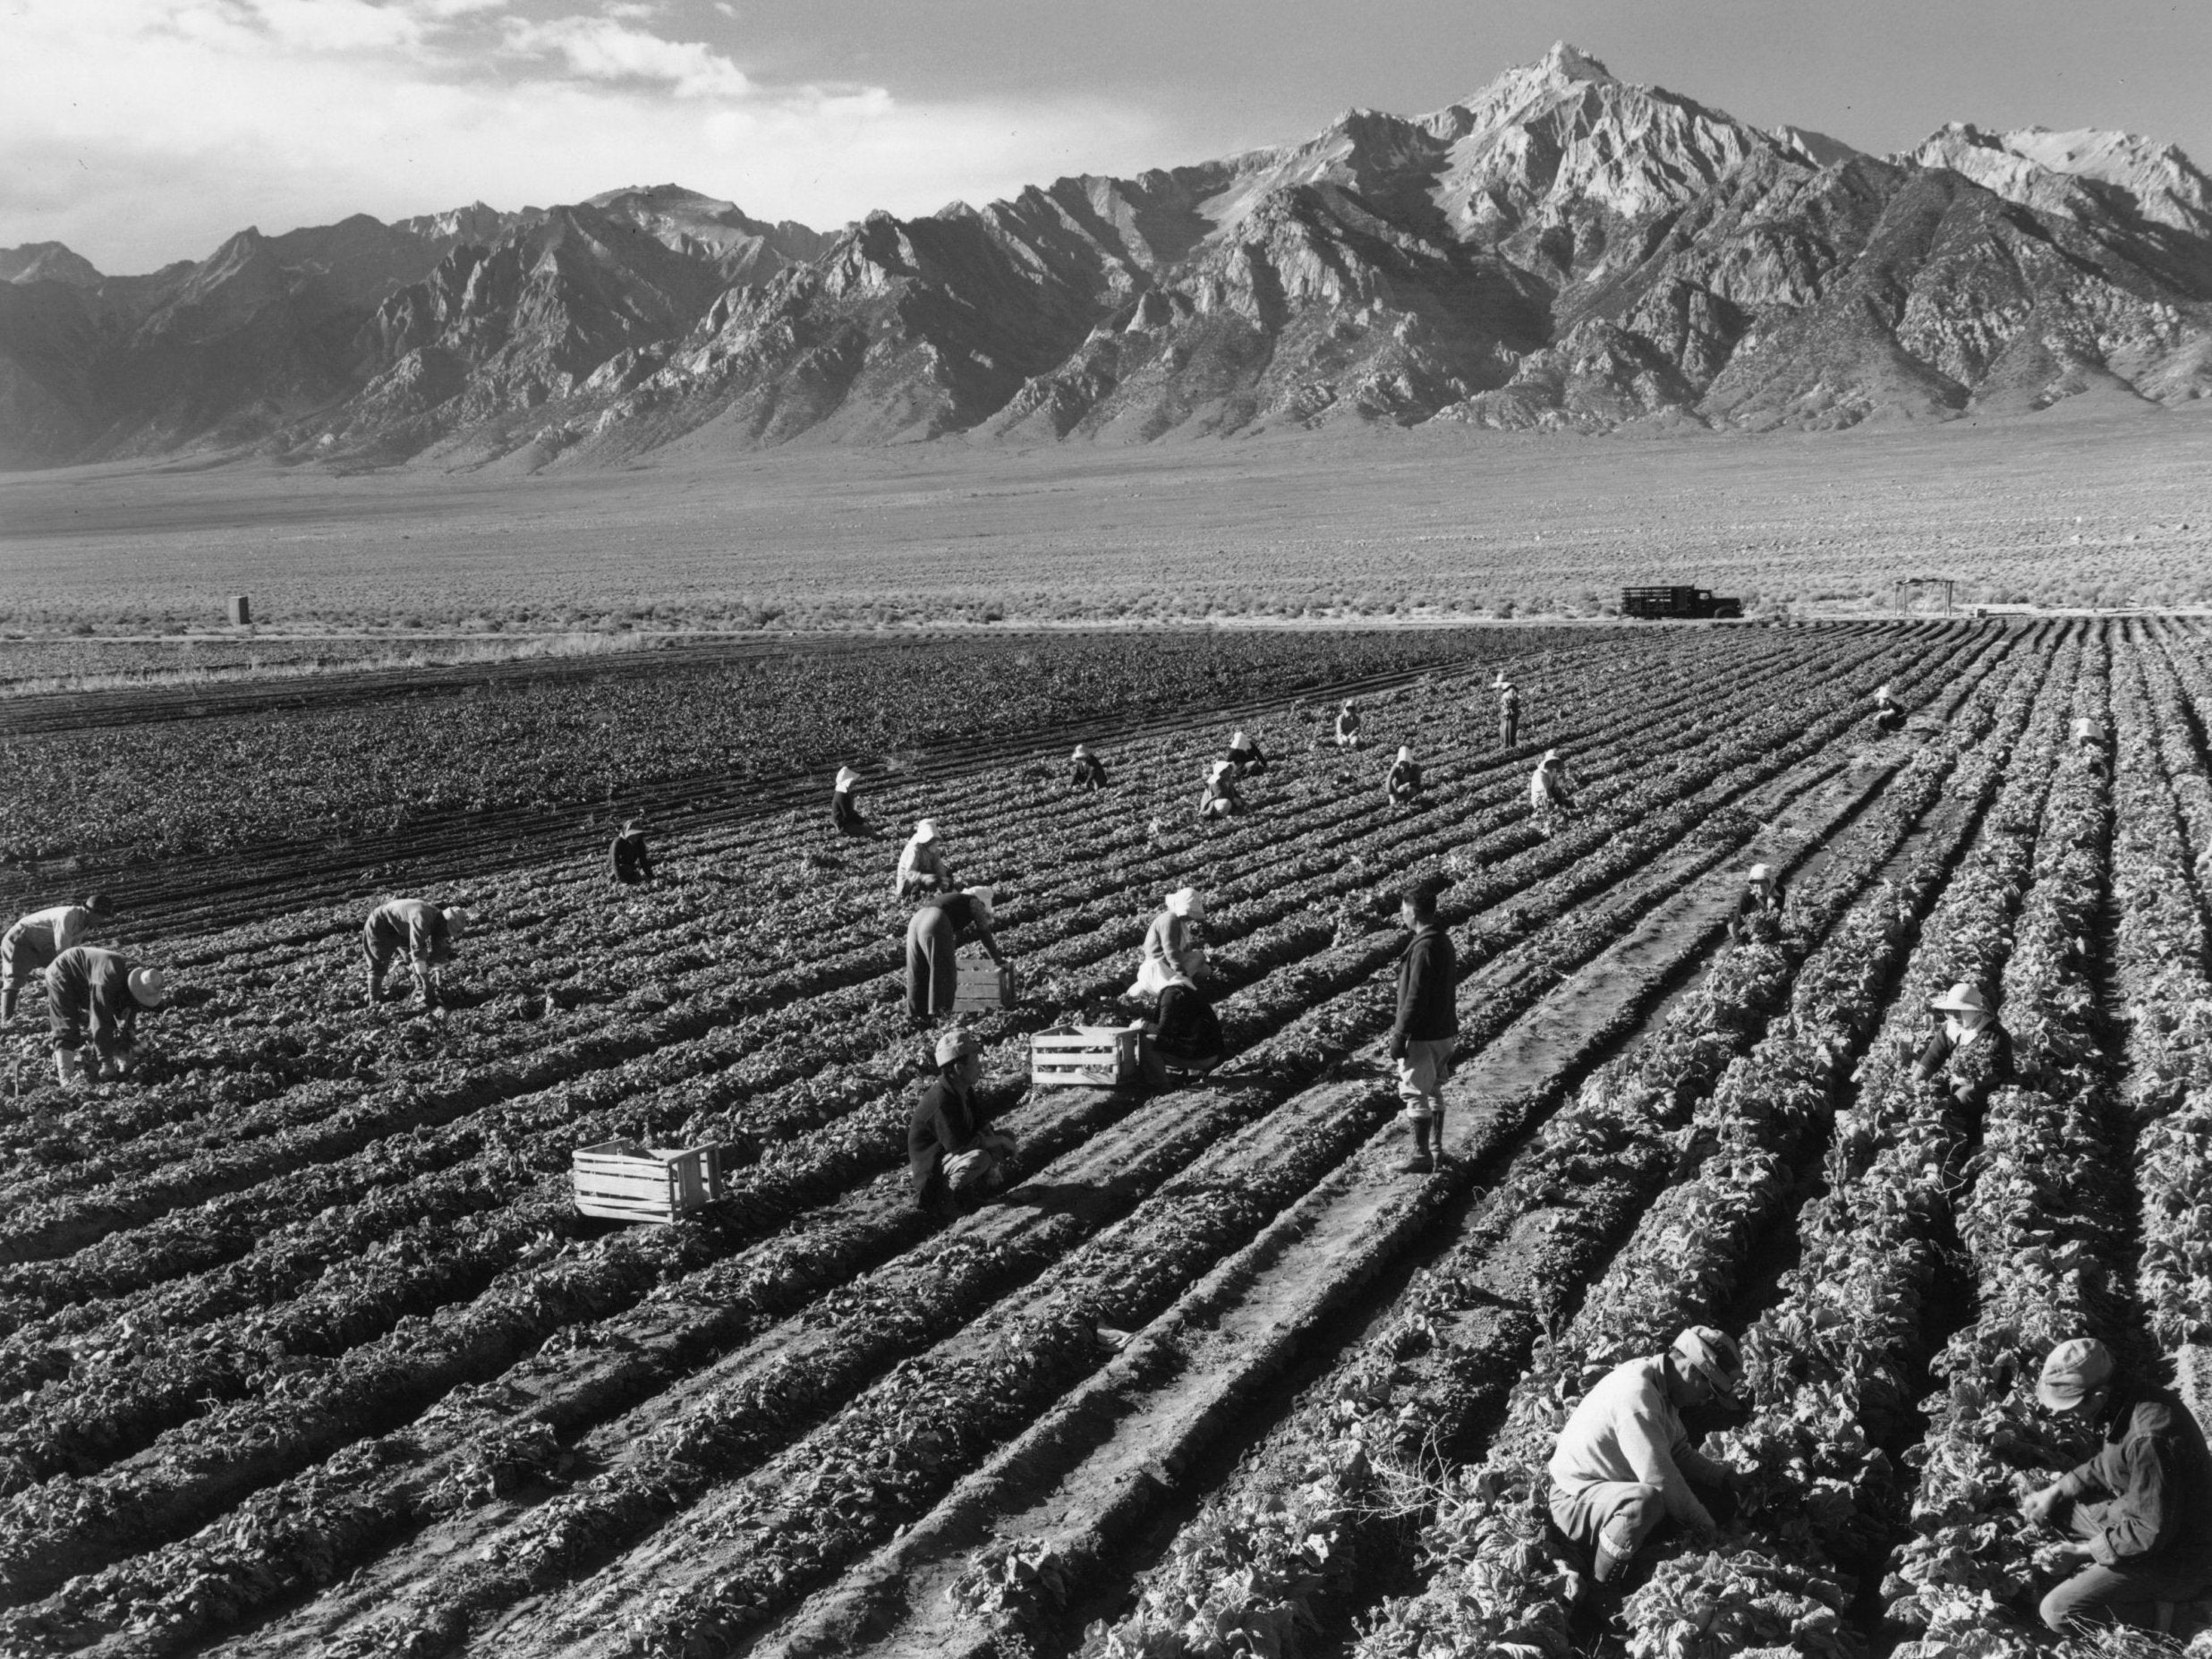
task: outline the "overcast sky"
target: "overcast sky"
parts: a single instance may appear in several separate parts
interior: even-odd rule
[[[2123,127],[2175,143],[2212,164],[2212,0],[0,0],[0,246],[59,239],[113,273],[203,255],[249,223],[272,234],[363,210],[387,219],[482,200],[504,208],[575,200],[624,184],[676,182],[734,200],[755,216],[834,226],[874,208],[919,214],[957,198],[979,202],[1068,172],[1126,172],[1301,139],[1350,105],[1418,114],[1453,101],[1563,37],[1628,80],[1658,84],[1757,123],[1810,126],[1878,153],[1910,145],[1941,123]]]

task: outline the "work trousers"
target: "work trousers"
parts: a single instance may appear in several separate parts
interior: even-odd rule
[[[1499,722],[1499,736],[1502,746],[1511,747],[1516,744],[1518,736],[1519,719],[1518,714],[1502,714]]]
[[[2047,1629],[2058,1634],[2081,1634],[2101,1625],[2115,1624],[2147,1629],[2157,1628],[2157,1604],[2195,1600],[2212,1589],[2212,1570],[2189,1573],[2090,1563],[2082,1567],[2044,1595],[2038,1610]],[[2096,1503],[2075,1503],[2070,1527],[2075,1537],[2085,1540],[2098,1535]]]
[[[1455,1035],[1434,1039],[1409,1039],[1404,1054],[1396,1062],[1398,1090],[1410,1119],[1429,1119],[1441,1115],[1442,1109],[1442,1087],[1452,1072],[1452,1054],[1458,1040]]]
[[[10,927],[0,940],[0,1020],[13,1018],[22,985],[42,980],[46,969],[51,965],[52,956],[45,941],[51,937],[41,930],[28,930],[20,923]]]
[[[1626,1560],[1647,1541],[1667,1515],[1663,1497],[1658,1486],[1640,1483],[1604,1482],[1588,1485],[1570,1493],[1554,1484],[1550,1489],[1549,1508],[1554,1525],[1571,1541],[1593,1548],[1602,1547],[1617,1560]]]
[[[919,1017],[951,1012],[957,988],[957,938],[955,927],[944,911],[932,904],[917,910],[910,921],[906,942],[907,1010],[911,1017]]]

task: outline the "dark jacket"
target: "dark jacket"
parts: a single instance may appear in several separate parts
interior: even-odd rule
[[[1419,792],[1423,787],[1423,773],[1420,762],[1401,761],[1393,762],[1386,778],[1386,792],[1393,795],[1402,792],[1411,794]]]
[[[1499,711],[1502,719],[1518,719],[1520,710],[1520,695],[1516,688],[1508,688],[1500,694]]]
[[[625,830],[615,838],[610,848],[613,874],[617,880],[628,883],[652,878],[653,870],[645,836],[642,830]]]
[[[60,953],[47,968],[45,979],[51,1033],[56,1048],[75,1048],[89,1039],[104,1057],[133,1042],[140,1005],[129,990],[128,976],[136,965],[115,951],[90,946],[75,946]]]
[[[372,911],[364,924],[364,941],[373,959],[383,962],[403,953],[418,961],[443,963],[452,957],[451,932],[442,907],[422,899],[392,900]]]
[[[2174,1394],[2161,1388],[2116,1390],[2099,1422],[2105,1437],[2097,1454],[2059,1480],[2058,1490],[2077,1501],[2075,1514],[2096,1561],[2108,1567],[2212,1577],[2212,1454],[2191,1411]]]
[[[1969,1045],[1958,1050],[1945,1029],[1939,1027],[1924,1045],[1914,1064],[1914,1076],[1924,1082],[1944,1073],[1953,1094],[1986,1096],[1989,1089],[2015,1080],[2010,1036],[2002,1025],[1993,1022]]]
[[[1759,886],[1747,883],[1729,924],[1731,938],[1740,940],[1748,932],[1748,925],[1753,917],[1764,915],[1780,920],[1786,900],[1781,884],[1777,881],[1770,891]]]
[[[1097,756],[1086,755],[1073,761],[1070,781],[1073,787],[1094,789],[1105,787],[1108,782],[1106,770]]]
[[[833,793],[832,807],[833,823],[837,829],[846,831],[858,831],[866,829],[865,821],[859,812],[851,792],[845,790],[838,790]]]
[[[1459,1031],[1456,1004],[1456,958],[1450,938],[1440,923],[1431,921],[1417,927],[1399,962],[1397,973],[1397,1014],[1391,1038],[1391,1059],[1402,1057],[1408,1042],[1457,1035]]]
[[[1154,1048],[1168,1059],[1194,1061],[1212,1059],[1221,1054],[1225,1042],[1217,1015],[1206,998],[1194,988],[1170,984],[1161,992],[1156,1006]]]
[[[925,1204],[932,1195],[944,1157],[974,1146],[982,1130],[971,1097],[959,1094],[940,1076],[919,1097],[910,1113],[908,1141],[910,1187],[915,1201]]]

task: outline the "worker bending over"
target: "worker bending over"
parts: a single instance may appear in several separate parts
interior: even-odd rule
[[[1406,889],[1400,894],[1400,918],[1412,932],[1397,968],[1397,1011],[1388,1046],[1414,1138],[1414,1151],[1400,1172],[1427,1175],[1434,1170],[1434,1153],[1442,1153],[1443,1142],[1443,1085],[1451,1076],[1459,1028],[1456,1004],[1457,971],[1453,945],[1436,916],[1439,882],[1422,882]]]
[[[1502,746],[1510,748],[1517,744],[1521,709],[1521,700],[1519,691],[1501,671],[1494,686],[1498,698],[1498,722],[1499,740]]]
[[[1178,970],[1169,974],[1161,985],[1153,1019],[1146,1029],[1142,1052],[1145,1079],[1149,1086],[1161,1089],[1168,1085],[1170,1070],[1204,1072],[1219,1063],[1226,1046],[1219,1018],[1212,1004],[1188,975]]]
[[[954,888],[953,872],[940,846],[932,820],[917,820],[910,838],[902,850],[894,881],[894,896],[899,898],[927,897],[933,894],[950,893]]]
[[[21,988],[39,977],[64,951],[98,939],[115,911],[106,895],[94,892],[76,905],[57,906],[22,916],[0,937],[0,1022],[13,1019]]]
[[[867,822],[857,808],[855,791],[861,780],[860,775],[849,766],[841,766],[835,777],[831,806],[833,824],[840,833],[851,836],[873,836],[876,832],[873,826]]]
[[[908,1139],[910,1188],[916,1207],[938,1215],[958,1211],[962,1204],[1004,1180],[1003,1163],[1017,1149],[1011,1136],[984,1128],[974,1095],[981,1076],[980,1045],[971,1033],[957,1028],[944,1033],[934,1047],[937,1075],[921,1094],[910,1114]]]
[[[1422,795],[1424,781],[1422,766],[1415,760],[1411,747],[1401,745],[1384,781],[1386,798],[1393,804],[1405,804],[1417,802]]]
[[[654,873],[642,818],[628,820],[611,845],[611,864],[613,879],[625,885],[635,885],[653,879]]]
[[[1340,749],[1355,749],[1362,746],[1361,734],[1362,718],[1357,710],[1353,700],[1348,698],[1343,701],[1335,725],[1335,743]]]
[[[1171,977],[1179,974],[1194,981],[1205,966],[1205,953],[1197,933],[1204,915],[1203,897],[1193,888],[1186,886],[1165,896],[1162,912],[1153,920],[1143,942],[1139,973],[1129,994],[1138,998],[1154,998]]]
[[[1916,1081],[1927,1082],[1938,1077],[1962,1107],[1986,1098],[1990,1089],[2013,1079],[2010,1035],[1999,1022],[1987,994],[1974,983],[1961,982],[1931,1001],[1930,1008],[1945,1016],[1942,1026],[1931,1035],[1916,1058],[1912,1070]]]
[[[1756,922],[1764,917],[1778,928],[1786,900],[1779,879],[1769,865],[1762,863],[1750,865],[1743,891],[1729,923],[1729,935],[1732,942],[1742,943],[1753,940]]]
[[[1876,723],[1878,730],[1884,733],[1893,733],[1902,729],[1906,723],[1906,712],[1895,701],[1891,685],[1885,683],[1876,689]]]
[[[1079,743],[1075,748],[1071,761],[1070,787],[1077,791],[1093,792],[1105,788],[1108,784],[1107,772],[1101,761],[1088,751],[1086,745]]]
[[[2106,1345],[2091,1338],[2058,1342],[2043,1365],[2036,1396],[2046,1410],[2087,1420],[2097,1432],[2097,1451],[2089,1459],[2021,1501],[2022,1514],[2031,1523],[2049,1527],[2071,1539],[2059,1552],[2072,1573],[2044,1596],[2038,1611],[2050,1631],[2080,1636],[2104,1623],[2163,1629],[2174,1604],[2199,1599],[2212,1591],[2212,1455],[2191,1408],[2174,1392],[2119,1373]]]
[[[1574,808],[1574,794],[1558,749],[1548,749],[1542,756],[1531,778],[1529,788],[1530,804],[1533,811],[1542,820],[1548,834],[1554,820],[1571,815]]]
[[[367,966],[367,997],[371,1007],[384,1000],[385,971],[404,951],[425,1011],[442,1007],[443,973],[467,926],[469,915],[459,907],[443,907],[421,898],[390,900],[373,910],[363,923],[362,940]]]
[[[1239,778],[1252,772],[1264,774],[1269,769],[1269,763],[1256,744],[1242,727],[1232,733],[1227,759]]]
[[[1237,786],[1232,763],[1225,760],[1213,762],[1208,770],[1198,812],[1202,821],[1211,821],[1242,813],[1246,808]]]
[[[964,936],[973,934],[998,965],[1006,961],[990,927],[995,912],[993,889],[981,886],[929,900],[912,915],[906,941],[907,1013],[915,1025],[927,1025],[939,1015],[951,1013],[957,983],[957,952]]]
[[[1742,1371],[1736,1342],[1718,1330],[1696,1325],[1681,1332],[1665,1354],[1628,1361],[1612,1370],[1584,1396],[1561,1431],[1549,1463],[1549,1509],[1553,1525],[1570,1542],[1594,1551],[1594,1577],[1599,1584],[1613,1584],[1625,1565],[1663,1525],[1671,1522],[1703,1544],[1716,1536],[1715,1523],[1697,1487],[1733,1493],[1741,1478],[1729,1465],[1705,1457],[1691,1445],[1680,1413],[1713,1402],[1733,1403]]]
[[[141,1009],[161,1008],[167,999],[165,980],[159,968],[139,966],[113,950],[81,944],[61,951],[45,971],[48,1017],[58,1083],[65,1089],[83,1078],[127,1077],[136,1063],[136,1021]]]

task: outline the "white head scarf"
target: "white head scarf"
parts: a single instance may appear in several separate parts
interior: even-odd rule
[[[1187,886],[1167,894],[1164,903],[1169,913],[1177,916],[1187,918],[1203,916],[1203,898],[1195,888]]]
[[[921,819],[915,824],[912,837],[913,841],[918,844],[929,843],[936,839],[936,830],[932,821],[929,819]]]

